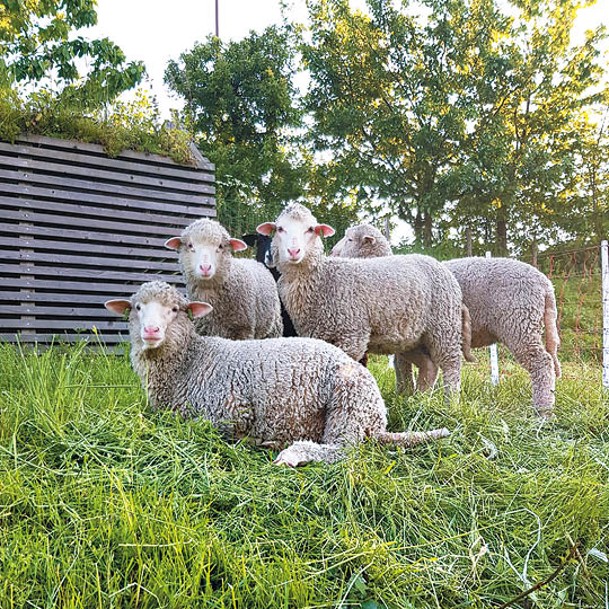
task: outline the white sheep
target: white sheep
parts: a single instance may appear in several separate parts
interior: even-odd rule
[[[546,417],[551,416],[555,400],[555,383],[561,372],[557,352],[560,342],[557,326],[557,313],[554,289],[549,279],[531,265],[508,258],[494,258],[470,257],[447,261],[443,263],[455,276],[462,290],[464,303],[469,310],[471,318],[471,347],[484,347],[497,342],[504,344],[514,356],[517,362],[527,370],[531,376],[533,404],[540,415]],[[356,257],[365,256],[386,256],[391,254],[390,244],[381,233],[369,225],[360,225],[348,230],[343,238],[332,251],[335,255]],[[433,384],[438,370],[423,352],[402,355],[396,362],[396,374],[402,377],[407,385],[412,374],[408,364],[413,363],[420,367],[417,387],[422,390]],[[545,326],[545,346],[541,335]]]
[[[361,224],[347,229],[342,239],[338,241],[331,251],[331,256],[340,256],[350,258],[367,258],[385,256],[392,254],[391,246],[383,234],[376,228],[369,224]]]
[[[207,219],[200,219],[187,226],[181,235],[167,240],[164,246],[179,252],[179,259],[189,295],[193,300],[210,302],[216,311],[202,320],[197,320],[196,328],[200,334],[220,336],[237,340],[257,338],[281,337],[283,329],[279,298],[274,278],[265,266],[254,260],[233,258],[232,253],[244,250],[247,246],[243,241],[230,237],[229,233],[218,222]]]
[[[391,433],[386,431],[386,409],[377,385],[370,372],[338,349],[322,341],[303,338],[289,338],[238,341],[197,335],[190,317],[206,316],[212,308],[208,303],[189,302],[173,287],[163,282],[144,283],[130,300],[111,300],[104,303],[107,309],[121,316],[128,312],[131,343],[131,361],[154,407],[179,411],[182,415],[204,417],[232,438],[247,438],[258,444],[272,448],[288,445],[277,457],[276,463],[294,466],[314,460],[332,462],[342,457],[346,447],[371,437],[382,443],[409,446],[450,435],[446,429],[418,432]]]
[[[261,234],[274,234],[272,244],[273,260],[282,275],[278,283],[279,293],[299,335],[320,338],[339,347],[356,360],[361,360],[366,352],[388,354],[411,350],[421,345],[426,347],[433,362],[442,369],[446,395],[460,390],[462,323],[461,291],[453,275],[434,259],[428,256],[415,255],[357,260],[324,256],[321,236],[332,236],[334,231],[330,226],[318,223],[309,209],[295,202],[285,208],[276,221],[261,224],[257,229]]]

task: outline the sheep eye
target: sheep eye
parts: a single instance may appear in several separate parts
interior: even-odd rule
[[[194,250],[194,244],[189,242],[187,246],[189,250]]]
[[[137,303],[139,304],[136,304],[136,307],[135,307],[137,311],[140,311],[141,309],[141,304]]]
[[[352,238],[348,238],[347,241],[351,242],[354,240]]]
[[[174,306],[173,308],[172,306],[172,312],[177,313],[179,311],[179,307],[178,306]]]
[[[218,250],[220,250],[224,249],[224,245],[222,244],[221,243],[218,247]]]
[[[281,233],[286,231],[285,230],[283,227],[278,226],[276,229],[276,231]]]
[[[307,233],[312,233],[314,232],[314,228],[312,227],[310,227],[307,229]]]

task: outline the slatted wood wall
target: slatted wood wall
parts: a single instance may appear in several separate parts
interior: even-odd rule
[[[108,345],[125,339],[126,324],[103,309],[103,302],[108,298],[129,297],[143,281],[160,278],[182,286],[175,254],[164,248],[162,243],[197,218],[215,215],[213,165],[194,150],[196,166],[182,166],[165,157],[124,151],[118,158],[109,158],[100,146],[28,135],[13,144],[0,142],[0,340],[45,343],[53,341],[97,340],[100,335]]]

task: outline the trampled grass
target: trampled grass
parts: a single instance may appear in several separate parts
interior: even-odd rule
[[[445,405],[441,393],[399,399],[394,393],[393,374],[382,357],[371,364],[389,406],[391,429],[449,426],[452,438],[406,451],[364,443],[337,465],[313,464],[293,471],[272,465],[274,453],[222,440],[209,424],[151,411],[126,356],[92,353],[80,347],[57,347],[37,355],[0,345],[0,608],[271,608],[338,607],[435,609],[499,607],[538,583],[544,584],[511,607],[609,608],[609,397],[601,395],[600,368],[581,363],[565,364],[557,395],[556,420],[542,425],[532,412],[527,375],[515,365],[504,365],[502,384],[492,389],[483,364],[464,367],[462,401]]]

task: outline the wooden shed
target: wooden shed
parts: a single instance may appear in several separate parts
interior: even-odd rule
[[[15,144],[0,142],[0,340],[45,343],[58,340],[71,342],[101,336],[108,345],[125,339],[125,323],[108,313],[103,306],[105,299],[131,295],[140,283],[153,279],[163,279],[182,286],[176,255],[163,247],[163,242],[197,218],[215,215],[213,165],[192,148],[197,162],[192,166],[180,165],[165,157],[126,151],[116,158],[109,158],[101,146],[36,136],[18,138]]]

